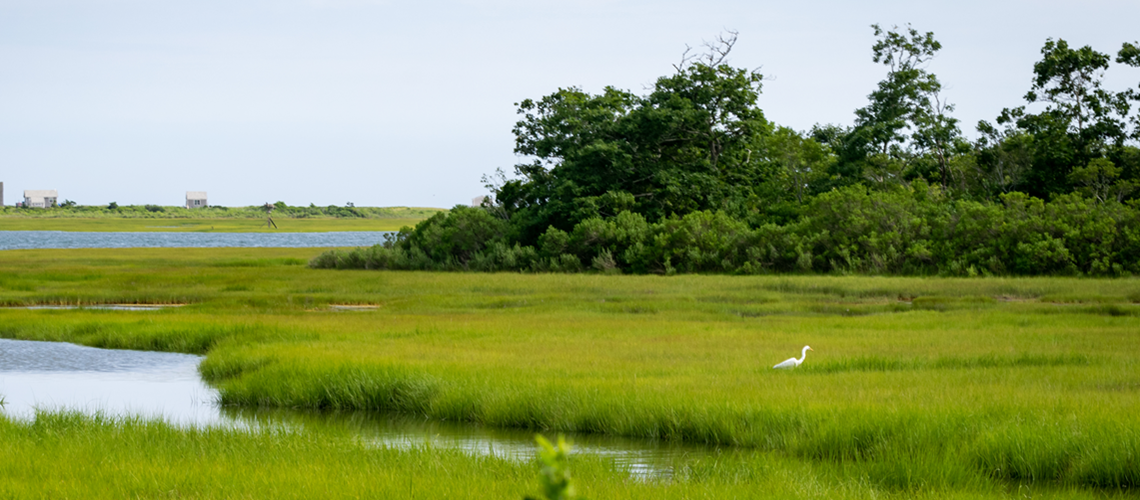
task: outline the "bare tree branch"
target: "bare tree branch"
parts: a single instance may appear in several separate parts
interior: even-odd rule
[[[712,41],[703,41],[701,46],[707,50],[702,54],[696,54],[692,52],[692,47],[687,44],[679,63],[672,65],[677,72],[681,72],[689,65],[696,61],[704,65],[714,68],[725,63],[738,38],[738,31],[726,29],[724,33],[720,34]]]
[[[703,58],[707,61],[707,65],[711,67],[716,67],[727,61],[727,57],[738,39],[738,31],[725,29],[725,33],[719,34],[713,42],[703,42],[708,51]]]
[[[686,65],[691,62],[692,59],[697,56],[694,54],[690,54],[692,47],[686,44],[686,48],[682,55],[681,59],[679,64],[674,64],[673,66],[677,72],[681,72]]]

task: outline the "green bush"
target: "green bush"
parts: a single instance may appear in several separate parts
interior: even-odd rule
[[[722,211],[698,211],[650,222],[643,215],[624,210],[611,217],[590,216],[566,231],[551,226],[537,238],[537,246],[523,245],[512,237],[510,221],[495,217],[488,209],[460,206],[405,229],[388,242],[369,249],[326,252],[310,262],[317,268],[398,269],[548,272],[659,273],[729,273],[750,274],[780,272],[855,273],[894,275],[1070,275],[1127,276],[1140,272],[1140,212],[1136,204],[1096,203],[1075,193],[1047,202],[1018,192],[1002,195],[997,203],[949,199],[939,188],[916,180],[909,188],[874,190],[858,185],[832,190],[810,200],[800,218],[786,224],[764,223],[755,227]]]

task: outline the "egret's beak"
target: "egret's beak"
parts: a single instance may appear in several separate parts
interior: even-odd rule
[[[808,346],[808,350],[815,350],[813,349],[809,347]]]

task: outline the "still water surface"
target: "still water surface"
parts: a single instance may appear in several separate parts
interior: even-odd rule
[[[5,400],[4,413],[17,418],[32,418],[36,409],[69,409],[90,412],[101,411],[110,415],[136,415],[159,418],[181,425],[208,425],[226,423],[214,403],[218,393],[203,382],[196,371],[201,357],[186,354],[99,349],[64,343],[25,341],[0,339],[0,394]]]
[[[484,428],[477,425],[429,421],[368,412],[326,412],[283,410],[258,410],[222,407],[216,404],[217,391],[202,382],[196,370],[202,357],[184,354],[100,349],[63,343],[0,339],[0,395],[6,402],[2,412],[15,418],[32,419],[37,409],[70,409],[114,415],[135,415],[162,419],[178,425],[220,426],[244,428],[282,425],[302,429],[317,426],[330,426],[349,431],[378,446],[405,448],[426,446],[455,449],[478,455],[492,455],[514,460],[529,460],[535,456],[534,432]],[[668,477],[674,460],[716,455],[720,452],[714,448],[638,439],[629,439],[590,435],[571,435],[575,452],[605,456],[637,477]]]
[[[0,231],[0,250],[23,249],[112,248],[167,247],[320,247],[369,246],[380,243],[387,232],[364,231],[312,233],[235,233],[191,232],[74,232],[52,231]]]

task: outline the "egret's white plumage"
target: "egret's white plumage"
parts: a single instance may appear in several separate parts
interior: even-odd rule
[[[793,357],[786,360],[774,366],[773,368],[778,369],[789,369],[797,367],[801,364],[806,356],[806,352],[809,350],[813,350],[809,346],[805,346],[802,350],[801,357],[798,359]]]

